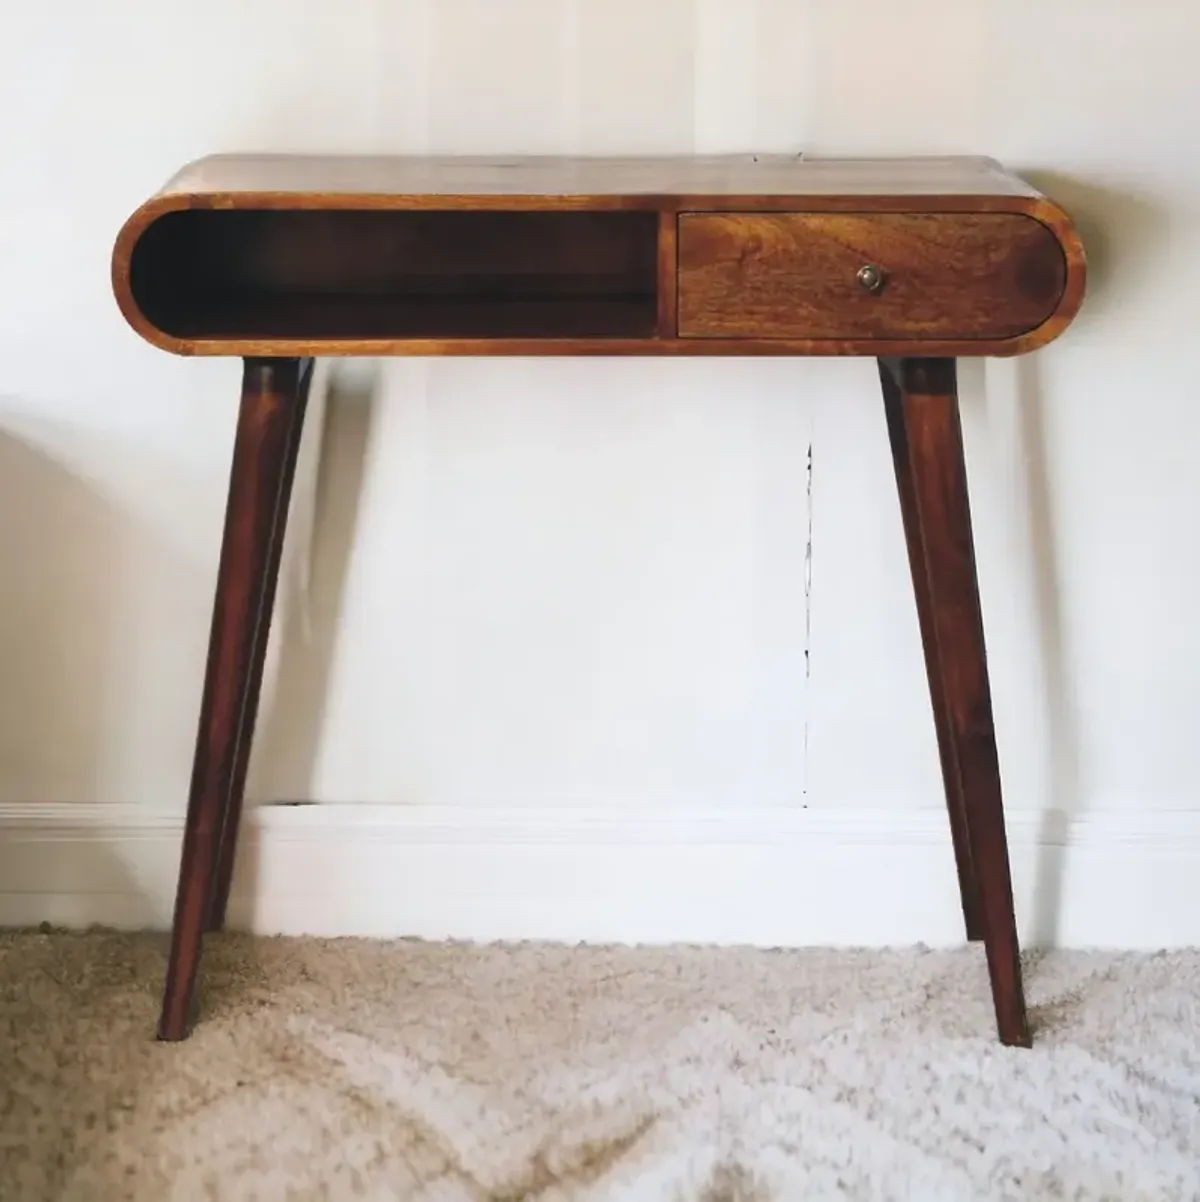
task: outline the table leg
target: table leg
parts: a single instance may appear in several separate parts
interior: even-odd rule
[[[282,540],[290,478],[304,410],[299,359],[246,359],[245,364],[200,717],[185,826],[170,953],[158,1033],[160,1040],[182,1040],[188,1032],[202,939],[217,885],[216,873],[239,755],[239,740],[248,744],[245,717],[258,693],[269,616],[262,616],[273,593],[279,557],[271,548]]]
[[[879,367],[887,426],[930,692],[943,782],[956,861],[967,940],[978,941],[983,937],[979,892],[967,830],[967,819],[955,743],[941,675],[938,668],[936,635],[931,597],[925,564],[925,553],[905,423],[903,394],[893,365],[880,360]]]
[[[293,483],[312,375],[313,359],[307,359],[300,364],[294,411],[288,428],[283,468],[268,547],[249,670],[245,682],[246,693],[236,737],[236,753],[220,838],[208,924],[208,930],[220,930],[224,927],[232,881],[245,788],[256,721],[262,680]]]
[[[956,362],[952,359],[907,359],[880,363],[886,409],[906,525],[913,576],[935,716],[941,714],[938,732],[952,825],[966,829],[955,838],[964,842],[974,881],[1000,1039],[1009,1046],[1030,1046],[1023,991],[981,609],[978,588],[956,384]],[[973,922],[960,852],[959,866],[968,924]]]

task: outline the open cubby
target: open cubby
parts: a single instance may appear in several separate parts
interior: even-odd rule
[[[648,211],[232,210],[198,208],[166,213],[147,228],[132,251],[130,291],[148,322],[178,338],[404,339],[409,338],[643,338],[655,335],[657,302],[657,214]]]

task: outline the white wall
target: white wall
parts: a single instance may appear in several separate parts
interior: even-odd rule
[[[999,740],[1010,812],[1031,831],[1027,891],[1046,893],[1037,847],[1084,816],[1162,832],[1160,853],[1175,866],[1200,777],[1200,474],[1193,470],[1200,415],[1192,350],[1200,273],[1200,159],[1194,154],[1199,16],[1182,0],[288,0],[43,1],[5,11],[0,67],[0,792],[13,831],[58,812],[178,822],[186,793],[239,377],[236,362],[177,360],[143,344],[122,323],[107,284],[110,244],[125,215],[184,161],[215,150],[570,152],[805,151],[816,154],[991,153],[1027,173],[1080,221],[1091,257],[1090,296],[1068,335],[1028,360],[963,365],[964,417]],[[888,841],[941,812],[937,759],[874,369],[868,361],[410,361],[334,367],[323,447],[310,440],[299,505],[316,496],[313,523],[296,523],[253,779],[255,798],[409,805],[462,833],[518,812],[636,822],[696,810],[735,824],[753,810],[767,845],[807,810]],[[170,839],[150,884],[95,887],[154,898],[119,914],[163,916],[176,850]],[[1173,918],[1152,897],[1125,938],[1155,940]],[[937,891],[956,930],[948,843],[938,849]],[[37,917],[49,887],[34,880],[15,912]],[[487,926],[468,906],[446,927],[473,934]],[[888,937],[928,937],[917,911]],[[833,929],[817,915],[793,933],[818,939]],[[734,934],[756,937],[753,904]]]

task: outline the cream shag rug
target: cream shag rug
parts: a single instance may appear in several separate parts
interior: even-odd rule
[[[201,1019],[189,1042],[167,1046],[152,1039],[167,944],[162,935],[0,933],[0,1199],[199,1200],[358,1198],[448,1202],[777,1202],[807,1199],[1200,1199],[1200,953],[1151,955],[1058,953],[1027,957],[1027,984],[1037,1034],[1033,1052],[1002,1049],[995,1040],[982,950],[859,952],[469,945],[219,937],[209,940],[202,972]]]

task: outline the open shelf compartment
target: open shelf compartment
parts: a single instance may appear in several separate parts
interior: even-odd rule
[[[148,321],[167,335],[189,339],[443,339],[650,338],[656,334],[658,217],[651,211],[382,210],[194,209],[166,213],[146,229],[133,251],[130,268],[131,294]]]

